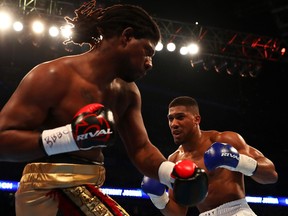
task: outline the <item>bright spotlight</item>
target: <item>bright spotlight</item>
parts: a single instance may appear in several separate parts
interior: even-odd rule
[[[187,55],[188,53],[188,48],[185,46],[184,46],[180,48],[180,54],[183,55]]]
[[[160,42],[159,41],[155,48],[156,51],[161,51],[163,48],[163,44]]]
[[[281,50],[281,56],[285,56],[284,55],[286,51],[286,48],[283,47]]]
[[[193,55],[198,53],[199,51],[199,46],[197,45],[198,44],[192,43],[188,46],[188,52]]]
[[[54,26],[53,26],[49,28],[49,35],[52,37],[57,37],[59,35],[59,31],[58,27]]]
[[[0,11],[0,30],[4,30],[8,29],[11,25],[11,19],[10,15],[6,12],[2,11]]]
[[[23,29],[23,24],[19,21],[17,21],[13,23],[13,29],[18,32],[22,31]]]
[[[70,25],[66,25],[62,27],[61,28],[61,34],[64,38],[68,38],[71,37],[72,33],[72,29],[71,31],[72,26]]]
[[[176,45],[172,42],[171,42],[167,44],[167,50],[171,52],[175,51],[176,47]]]
[[[32,25],[32,30],[36,33],[38,34],[43,32],[44,30],[44,24],[40,21],[34,21]]]

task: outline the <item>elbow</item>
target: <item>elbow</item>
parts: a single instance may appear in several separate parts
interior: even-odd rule
[[[278,174],[274,169],[274,171],[264,174],[264,173],[260,175],[258,174],[254,174],[256,175],[250,176],[254,179],[253,180],[261,184],[274,184],[278,182]]]
[[[260,180],[262,181],[258,181],[259,183],[264,184],[274,184],[278,182],[278,173],[275,171],[268,176],[265,177],[267,178]]]
[[[274,169],[276,168],[272,169],[270,174],[268,178],[267,176],[267,183],[265,184],[274,184],[278,182],[278,174],[276,170]]]
[[[278,182],[278,173],[275,171],[274,171],[272,176],[271,177],[270,181],[271,179],[270,184],[274,184]]]
[[[255,180],[261,184],[274,184],[278,182],[278,174],[273,163],[272,162],[270,163],[266,163],[265,165],[259,166],[258,167],[254,176],[255,177],[254,180]]]

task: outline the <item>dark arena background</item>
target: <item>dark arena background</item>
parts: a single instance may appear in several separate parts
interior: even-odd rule
[[[214,129],[219,131],[230,130],[239,132],[250,145],[258,149],[266,156],[274,162],[279,175],[278,183],[271,185],[261,185],[245,177],[247,198],[252,209],[260,216],[281,215],[288,216],[288,195],[287,158],[288,152],[287,137],[287,112],[288,50],[286,53],[288,42],[288,0],[268,0],[234,1],[184,0],[180,1],[144,0],[134,1],[108,0],[98,2],[99,7],[120,3],[129,3],[141,6],[155,18],[161,29],[164,48],[156,53],[154,60],[154,67],[145,78],[137,81],[143,100],[142,110],[145,123],[151,141],[167,156],[176,149],[168,127],[167,116],[167,105],[174,96],[189,95],[198,99],[202,118],[201,129],[206,130]],[[4,18],[0,16],[0,108],[2,108],[24,75],[35,65],[61,56],[86,52],[88,47],[64,46],[61,42],[65,39],[61,36],[51,37],[48,33],[48,27],[53,25],[60,26],[64,24],[64,16],[74,17],[74,10],[86,1],[79,0],[55,1],[50,0],[10,1],[0,0],[0,11],[10,11],[14,20],[20,20],[24,23],[22,32],[5,26]],[[122,143],[119,139],[115,145],[104,150],[107,173],[107,179],[103,188],[132,215],[162,215],[140,190],[142,176],[128,160]],[[24,164],[0,162],[0,216],[14,216],[14,195]],[[46,24],[44,32],[36,37],[28,25],[32,17],[44,20]],[[179,47],[191,42],[199,43],[199,54],[180,55]],[[166,46],[170,41],[176,45],[175,51],[167,51]],[[188,215],[198,215],[197,209],[191,208]]]

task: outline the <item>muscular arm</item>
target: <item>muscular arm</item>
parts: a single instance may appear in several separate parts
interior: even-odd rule
[[[158,169],[161,163],[166,160],[159,150],[150,142],[142,117],[141,110],[141,102],[140,93],[136,85],[134,83],[131,87],[131,92],[129,89],[129,93],[128,97],[130,101],[129,106],[119,121],[118,126],[119,133],[122,140],[125,146],[129,157],[133,163],[142,174],[150,177],[158,179]]]
[[[54,100],[51,96],[56,88],[55,86],[49,84],[47,73],[45,73],[45,66],[38,66],[25,76],[14,93],[1,111],[0,116],[0,160],[4,161],[19,162],[33,160],[45,156],[44,152],[41,148],[39,144],[40,127],[45,120],[47,115],[50,103],[54,102]]]
[[[256,160],[258,164],[256,172],[251,176],[252,179],[261,184],[269,184],[276,183],[278,179],[278,175],[275,169],[275,167],[272,161],[267,158],[258,150],[252,147],[246,143],[242,136],[234,132],[222,132],[218,137],[217,141],[221,142],[225,142],[230,144],[234,146],[239,152],[240,154],[244,154],[255,159]]]
[[[274,163],[263,155],[260,151],[250,146],[249,147],[249,153],[248,155],[256,160],[258,164],[256,172],[250,177],[254,180],[259,183],[264,184],[269,184],[276,183],[278,179],[278,175],[275,169]]]

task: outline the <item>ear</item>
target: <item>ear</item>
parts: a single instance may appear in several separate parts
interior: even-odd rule
[[[134,38],[134,29],[132,27],[128,27],[123,30],[121,35],[122,37],[123,42],[127,43],[128,42],[133,38]]]
[[[195,116],[195,118],[197,122],[197,124],[200,124],[201,120],[201,116],[200,115],[196,115],[198,116]]]

